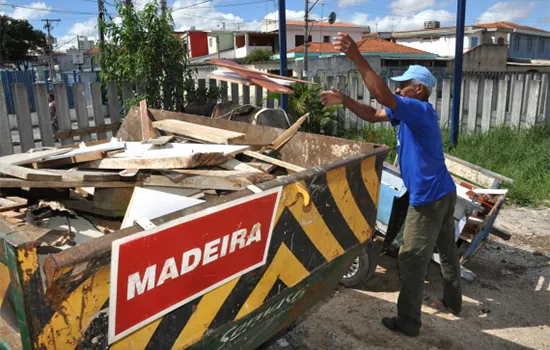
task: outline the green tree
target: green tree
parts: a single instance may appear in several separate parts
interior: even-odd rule
[[[111,19],[99,24],[104,28],[106,40],[100,48],[102,64],[103,68],[100,75],[102,81],[128,81],[145,93],[149,107],[155,108],[163,108],[167,110],[182,111],[184,106],[184,87],[187,81],[191,80],[193,71],[188,64],[188,58],[181,41],[173,36],[173,20],[170,11],[165,15],[160,14],[157,2],[149,2],[142,11],[138,11],[132,6],[126,6],[120,2],[116,5],[120,20],[117,24]]]
[[[244,58],[243,62],[246,64],[251,64],[257,62],[262,62],[269,61],[271,57],[274,54],[268,49],[256,49],[252,51]]]
[[[28,21],[15,19],[5,15],[0,15],[0,65],[6,63],[10,63],[15,65],[18,70],[27,70],[29,67],[29,62],[47,51],[46,36],[42,31],[33,28]]]

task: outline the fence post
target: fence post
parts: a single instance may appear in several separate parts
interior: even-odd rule
[[[341,130],[346,128],[345,108],[339,108],[337,111],[337,128],[334,132],[339,133]],[[346,86],[346,78],[343,76],[337,76],[336,78],[337,82],[337,86],[340,91],[344,91]]]
[[[0,155],[2,156],[12,154],[14,153],[11,133],[11,129],[9,121],[7,104],[3,84],[0,83]]]
[[[353,76],[351,79],[350,94],[350,98],[357,101],[358,99],[358,80],[357,76]],[[359,122],[360,118],[357,115],[353,114],[355,120],[354,121],[354,126],[355,130],[358,130],[360,126],[359,127]],[[350,110],[350,118],[352,114]],[[352,124],[350,119],[350,125]]]
[[[436,79],[434,87],[432,89],[431,93],[429,97],[429,103],[433,105],[434,110],[437,110],[437,99],[438,93],[437,95],[438,87],[438,79]]]
[[[443,79],[442,88],[441,115],[440,113],[441,119],[441,126],[448,126],[449,122],[451,103],[451,85],[452,87],[451,79]]]
[[[523,75],[517,76],[517,81],[515,81],[513,92],[513,98],[511,112],[512,110],[511,117],[511,125],[519,128],[521,123],[521,119],[522,103],[523,98],[524,84]]]
[[[227,102],[228,100],[228,86],[227,82],[223,81],[222,80],[220,84],[221,92],[222,102]]]
[[[89,123],[87,103],[85,96],[84,89],[84,84],[79,82],[80,83],[74,83],[72,87],[73,92],[73,96],[77,121],[79,128],[85,128],[89,127]],[[91,134],[87,133],[80,137],[81,141],[87,142],[91,141]]]
[[[231,83],[231,102],[236,103],[234,104],[239,104],[239,85],[235,83]]]
[[[472,76],[470,82],[470,90],[468,110],[468,129],[473,132],[476,129],[477,121],[478,95],[479,95],[479,80],[477,76]]]
[[[492,109],[493,94],[494,86],[494,79],[486,79],[484,83],[483,99],[482,114],[482,118],[481,123],[482,131],[485,132],[489,131],[491,123]]]
[[[542,91],[542,95],[541,95],[544,100],[542,102],[542,109],[543,121],[544,119],[546,125],[550,127],[550,74],[547,73],[543,75],[543,85],[546,88]]]
[[[97,126],[101,125],[105,125],[105,120],[103,108],[103,102],[101,92],[101,85],[98,81],[90,84],[92,97],[92,104],[94,116],[95,125]],[[98,140],[102,140],[107,138],[107,135],[105,131],[101,132],[98,132],[97,135]]]
[[[34,96],[41,137],[42,146],[47,147],[51,147],[55,146],[53,134],[52,123],[51,116],[49,111],[48,96],[47,87],[45,83],[35,83],[34,86]]]
[[[32,123],[26,87],[24,83],[14,83],[12,86],[14,98],[15,110],[17,118],[17,128],[20,138],[20,143],[22,151],[25,152],[35,147]]]
[[[530,85],[528,103],[526,117],[526,127],[532,127],[537,124],[537,120],[538,100],[540,92],[541,84],[541,80],[531,80]]]
[[[508,92],[507,88],[508,84],[508,76],[503,76],[498,81],[498,87],[497,89],[498,93],[497,98],[496,121],[496,125],[499,126],[505,124],[506,116],[506,108]]]
[[[256,86],[255,89],[255,106],[258,107],[262,107],[263,105],[263,88],[259,86]]]
[[[64,83],[55,83],[54,86],[54,91],[56,99],[56,114],[60,131],[69,131],[72,129],[70,116],[69,105],[66,86]],[[67,138],[63,138],[60,140],[62,145],[69,145],[74,143],[73,136]]]
[[[242,86],[243,90],[243,105],[250,104],[250,86],[246,85],[244,85]]]
[[[107,84],[108,108],[110,120],[110,124],[120,123],[121,118],[120,117],[121,112],[120,109],[120,105],[118,95],[118,90],[117,83],[113,81],[109,81]]]

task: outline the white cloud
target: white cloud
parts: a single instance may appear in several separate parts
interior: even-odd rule
[[[260,30],[261,26],[260,21],[245,22],[242,17],[229,13],[220,12],[210,3],[198,4],[205,0],[176,0],[173,5],[173,10],[172,14],[174,21],[176,30],[180,31],[187,30],[194,26],[198,30],[221,30],[225,24],[225,30]],[[188,7],[195,4],[197,6]]]
[[[338,6],[342,8],[345,7],[349,7],[361,4],[366,2],[369,0],[339,0],[338,2]]]
[[[478,22],[482,23],[486,23],[500,21],[513,21],[528,18],[535,6],[535,2],[524,3],[526,2],[498,2],[490,7],[477,18]]]
[[[404,15],[413,13],[429,8],[433,8],[436,4],[436,0],[394,0],[389,6],[393,13]]]
[[[366,13],[358,13],[351,17],[348,21],[357,24],[370,26],[372,32],[379,31],[402,31],[418,29],[423,29],[424,23],[425,21],[436,20],[440,21],[442,26],[451,24],[455,19],[455,15],[445,10],[426,10],[406,16],[389,16],[372,18]]]
[[[64,36],[57,38],[57,46],[54,46],[55,50],[64,51],[72,47],[77,47],[77,41],[76,36],[85,36],[92,41],[97,40],[97,19],[93,17],[84,22],[80,22],[74,23]]]
[[[48,10],[52,8],[48,6],[43,2],[34,2],[34,3],[23,5],[21,6],[31,7],[36,9],[26,8],[15,8],[14,11],[8,16],[18,19],[23,19],[30,20],[45,17],[49,14],[49,11],[42,11],[44,10]]]

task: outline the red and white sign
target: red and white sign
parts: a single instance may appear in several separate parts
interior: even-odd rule
[[[231,280],[265,264],[282,187],[278,187],[201,211],[151,229],[114,241],[112,248],[111,273],[111,286],[109,306],[109,344],[125,336],[177,308]]]

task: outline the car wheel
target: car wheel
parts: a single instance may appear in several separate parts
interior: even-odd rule
[[[349,267],[348,272],[342,277],[340,284],[346,287],[354,287],[368,280],[373,276],[376,269],[378,253],[371,240],[366,247],[362,249],[358,256],[354,260]]]

